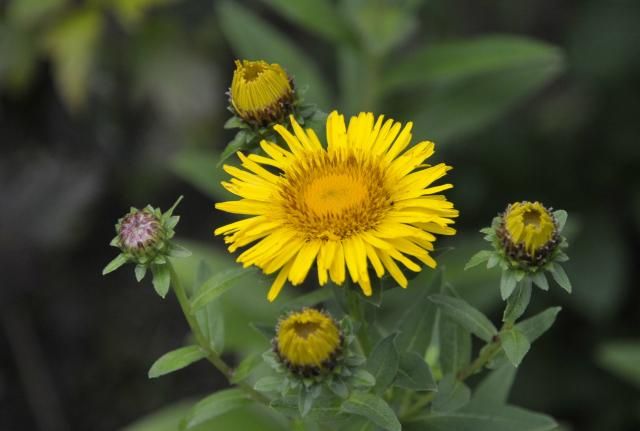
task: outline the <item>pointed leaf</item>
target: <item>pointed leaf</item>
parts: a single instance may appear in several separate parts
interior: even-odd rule
[[[440,330],[439,337],[440,351],[439,360],[442,371],[445,374],[450,373],[454,374],[468,365],[471,359],[471,333],[447,315],[443,315],[440,320],[439,329]]]
[[[282,387],[283,382],[281,377],[275,376],[265,376],[256,381],[255,386],[254,384],[254,389],[260,392],[275,392],[279,391]]]
[[[496,328],[486,316],[463,300],[444,295],[439,294],[430,296],[429,299],[440,307],[441,310],[469,331],[485,341],[490,341],[498,332]]]
[[[139,282],[143,280],[147,270],[147,267],[144,265],[137,264],[134,271],[135,273],[136,280]]]
[[[155,264],[151,266],[153,277],[153,285],[155,290],[160,297],[164,299],[169,291],[170,285],[170,273],[168,265],[164,264]]]
[[[526,310],[530,302],[532,290],[531,285],[531,280],[527,278],[520,283],[513,294],[508,298],[503,317],[503,322],[515,322]]]
[[[119,254],[110,262],[106,265],[102,272],[102,275],[106,275],[114,271],[123,265],[128,261],[126,257],[122,254]]]
[[[380,427],[389,431],[401,431],[401,425],[395,413],[383,399],[373,394],[364,392],[353,392],[349,398],[342,403],[341,410],[344,412],[365,417]]]
[[[239,285],[239,280],[248,275],[256,275],[256,269],[234,268],[215,274],[200,287],[197,294],[191,302],[192,309],[196,310],[204,306],[232,288]]]
[[[489,260],[489,258],[493,255],[494,251],[485,250],[481,250],[471,257],[464,267],[465,271],[478,265],[484,262]]]
[[[250,404],[251,400],[247,396],[245,392],[238,388],[222,389],[199,401],[191,410],[186,418],[186,429],[190,429],[198,425],[215,418],[237,408]]]
[[[549,289],[548,281],[543,271],[541,270],[532,275],[532,281],[540,288],[545,291],[548,291]]]
[[[558,264],[553,264],[550,269],[551,274],[553,278],[563,289],[569,293],[573,290],[569,279],[564,269]]]
[[[181,369],[201,359],[206,357],[206,352],[202,350],[199,346],[193,345],[180,348],[165,354],[155,361],[148,373],[148,378],[155,378]]]
[[[516,372],[516,368],[509,363],[505,364],[489,373],[478,385],[474,390],[469,409],[473,409],[477,406],[500,405],[505,404],[512,386]]]
[[[562,232],[565,226],[568,216],[568,215],[567,211],[563,210],[557,210],[553,212],[553,213],[557,226],[557,228],[558,232]]]
[[[560,307],[552,307],[536,315],[517,324],[516,326],[527,339],[531,344],[549,329],[555,321],[557,315],[562,308]]]
[[[510,297],[514,290],[516,286],[517,282],[516,274],[511,270],[503,270],[502,272],[500,284],[500,291],[502,299],[505,300]]]
[[[236,384],[245,380],[262,362],[262,356],[254,353],[248,356],[240,362],[238,366],[234,369],[233,374],[231,379],[231,383]]]
[[[423,358],[415,352],[404,352],[400,357],[400,367],[394,385],[408,389],[418,391],[433,391],[437,390],[437,386],[434,380],[429,367]]]

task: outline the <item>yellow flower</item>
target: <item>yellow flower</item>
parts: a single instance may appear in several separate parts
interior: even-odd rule
[[[342,335],[335,321],[327,314],[311,308],[306,308],[298,312],[291,313],[279,321],[274,346],[275,352],[281,360],[292,372],[307,376],[319,374],[321,370],[331,370],[335,365],[335,360],[342,348]]]
[[[532,202],[523,201],[514,203],[508,206],[503,217],[506,231],[512,243],[517,246],[522,246],[528,255],[532,256],[537,252],[543,249],[554,237],[556,233],[556,227],[552,214],[539,202],[530,203]]]
[[[277,64],[269,64],[264,61],[258,61],[236,60],[236,69],[234,73],[230,90],[230,100],[233,108],[238,116],[248,122],[258,126],[266,126],[271,122],[285,118],[290,111],[293,100],[293,90],[292,81],[282,67]]]
[[[216,229],[215,235],[223,234],[231,252],[255,242],[236,259],[246,267],[256,265],[267,274],[278,273],[268,294],[268,299],[273,302],[287,279],[294,285],[302,284],[315,261],[319,285],[325,285],[329,279],[340,286],[349,274],[352,281],[359,284],[365,295],[371,295],[372,291],[368,268],[370,263],[378,278],[388,272],[400,286],[407,287],[408,281],[397,263],[416,273],[422,269],[413,258],[433,268],[437,264],[430,254],[437,234],[452,235],[456,231],[450,226],[459,213],[440,191],[452,188],[451,184],[432,186],[433,182],[443,177],[451,168],[443,163],[431,167],[423,162],[434,153],[434,144],[428,141],[420,142],[409,149],[412,122],[405,126],[379,115],[376,121],[372,113],[362,113],[351,119],[347,129],[343,116],[334,111],[327,117],[326,132],[328,145],[325,149],[312,129],[303,130],[291,116],[293,134],[280,124],[273,127],[287,144],[287,148],[262,140],[261,146],[267,156],[237,153],[244,169],[225,165],[224,170],[234,177],[222,186],[243,199],[215,204],[217,209],[232,213],[252,216]]]

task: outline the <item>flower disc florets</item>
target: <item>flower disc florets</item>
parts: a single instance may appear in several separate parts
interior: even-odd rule
[[[294,89],[293,82],[284,69],[279,64],[270,64],[264,61],[235,60],[236,68],[234,73],[230,90],[230,102],[234,112],[247,123],[257,127],[262,127],[274,122],[278,122],[291,114],[294,101]]]
[[[311,308],[307,308],[300,311],[290,313],[282,318],[279,322],[276,329],[276,336],[273,341],[273,349],[280,361],[294,374],[304,377],[310,377],[329,372],[336,366],[336,361],[343,348],[344,338],[338,324],[329,314]]]
[[[501,220],[496,233],[507,256],[521,265],[527,267],[537,267],[544,264],[556,249],[560,242],[560,237],[557,223],[551,211],[538,202],[530,202],[524,201],[510,204],[501,216]]]

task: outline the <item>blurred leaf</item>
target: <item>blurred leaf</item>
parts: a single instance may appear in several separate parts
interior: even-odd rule
[[[399,368],[399,356],[394,341],[397,334],[393,333],[379,341],[372,350],[367,360],[366,368],[374,377],[376,382],[375,386],[377,393],[382,393],[393,381]]]
[[[570,294],[572,289],[571,283],[563,267],[556,263],[550,266],[550,271],[553,278],[560,286],[562,288]]]
[[[284,313],[289,310],[297,310],[306,307],[311,307],[333,298],[334,294],[331,288],[327,286],[323,286],[319,288],[315,288],[310,292],[293,298],[289,301],[282,305],[281,309]]]
[[[555,321],[557,315],[562,308],[560,307],[552,307],[532,317],[522,321],[516,325],[516,326],[527,339],[531,344],[549,329]]]
[[[439,306],[441,310],[469,331],[485,341],[490,341],[497,333],[497,329],[486,316],[466,302],[460,299],[438,294],[429,297],[430,300]]]
[[[471,393],[470,389],[462,382],[457,379],[454,374],[448,374],[439,382],[436,396],[433,401],[432,406],[432,411],[440,413],[446,413],[456,411],[463,407],[469,402]]]
[[[127,258],[122,254],[120,253],[111,261],[106,265],[102,272],[102,275],[106,275],[114,271],[122,266],[128,262]]]
[[[507,357],[514,367],[518,367],[526,354],[530,348],[530,343],[526,336],[517,326],[500,334],[501,344],[503,349]]]
[[[391,407],[381,398],[373,394],[364,392],[353,392],[349,398],[341,404],[341,410],[344,412],[362,416],[384,429],[390,431],[400,431],[402,427]]]
[[[335,3],[330,0],[298,0],[294,1],[284,0],[261,0],[265,3],[269,5],[283,15],[307,30],[312,32],[331,41],[346,41],[348,34],[347,28],[340,13],[336,9]]]
[[[57,88],[70,110],[76,110],[82,107],[86,100],[90,74],[93,64],[94,55],[97,51],[97,45],[102,28],[102,19],[100,11],[92,9],[77,10],[57,23],[45,36],[44,45],[53,63]]]
[[[305,97],[325,110],[329,106],[330,94],[328,87],[317,66],[297,47],[285,36],[280,33],[268,23],[237,3],[228,1],[223,1],[218,6],[219,22],[223,32],[235,51],[235,55],[252,60],[262,59],[269,62],[276,62],[280,64],[293,76],[298,88],[309,87]]]
[[[470,332],[446,315],[442,315],[439,323],[440,335],[439,333],[440,349],[440,363],[443,374],[451,373],[454,374],[469,364],[471,357],[471,336]]]
[[[617,341],[609,342],[600,346],[597,352],[597,358],[600,365],[630,383],[640,388],[640,341],[626,340],[628,341]]]
[[[416,391],[433,391],[438,389],[435,383],[429,367],[425,361],[421,356],[414,352],[409,351],[401,354],[400,359],[400,365],[394,385]]]
[[[206,195],[218,201],[230,200],[236,196],[227,191],[220,185],[221,181],[228,179],[228,175],[221,169],[216,169],[220,155],[212,151],[193,148],[189,148],[178,152],[171,163],[170,167],[177,176],[189,183]]]
[[[196,426],[221,415],[227,412],[248,404],[251,402],[243,390],[236,388],[231,388],[218,391],[196,403],[186,418],[186,429],[191,429]]]
[[[177,0],[111,0],[110,3],[116,15],[124,27],[131,27],[138,24],[148,10],[154,7],[171,3]]]
[[[465,409],[440,415],[421,418],[420,423],[420,428],[409,428],[409,430],[426,429],[430,431],[524,431],[552,431],[558,426],[551,417],[516,407],[506,405],[504,406],[493,406],[475,410]]]
[[[373,56],[380,57],[405,40],[417,27],[418,21],[416,15],[412,9],[397,2],[382,0],[349,0],[344,3],[345,9],[352,25],[359,34],[363,42],[367,52]]]
[[[402,88],[409,88],[436,83],[447,83],[463,80],[478,75],[483,75],[489,72],[498,72],[518,67],[531,67],[536,68],[560,64],[562,57],[560,50],[555,46],[531,39],[508,35],[491,35],[474,39],[427,44],[398,61],[390,63],[391,67],[384,76],[384,85],[387,92]]]
[[[559,74],[563,68],[563,58],[557,50],[550,50],[548,55],[544,60],[529,64],[525,63],[506,68],[474,74],[464,79],[450,81],[429,86],[427,94],[416,98],[420,101],[421,111],[413,116],[416,124],[415,135],[442,141],[461,137],[475,132],[492,123],[522,100],[540,89]]]
[[[168,265],[164,264],[152,264],[151,268],[153,277],[152,283],[154,288],[156,292],[160,297],[164,299],[168,292],[170,287],[171,281],[170,271]]]
[[[67,0],[13,0],[8,3],[7,13],[8,21],[19,25],[20,26],[31,26],[43,19],[50,17],[64,6],[67,2]]]
[[[506,403],[510,391],[516,374],[516,368],[509,363],[505,363],[504,365],[490,372],[478,385],[474,390],[471,402],[468,408],[472,410],[476,407],[492,405],[501,405]]]
[[[280,390],[283,385],[283,381],[282,377],[278,376],[266,376],[257,380],[254,385],[254,389],[260,392],[276,392]]]
[[[471,257],[465,265],[464,269],[465,271],[478,265],[488,260],[495,252],[488,250],[481,250]]]
[[[206,353],[199,346],[193,345],[180,348],[167,353],[156,360],[149,370],[148,375],[149,378],[155,378],[181,369],[197,361],[206,357]]]
[[[367,105],[371,103],[372,95],[372,90],[368,79],[362,78],[369,75],[365,57],[363,53],[352,47],[348,46],[340,46],[338,49],[338,70],[339,86],[340,90],[339,94],[340,102],[337,108],[347,116],[354,115],[360,111],[372,107]]]
[[[500,283],[500,291],[502,299],[505,300],[510,297],[514,290],[517,284],[517,280],[516,275],[514,271],[508,271],[503,270],[502,273]]]
[[[211,431],[212,429],[229,430],[256,431],[285,431],[286,429],[269,414],[265,409],[248,406],[233,410],[228,412],[212,420],[189,429],[192,431]],[[188,401],[184,401],[179,403],[171,405],[149,415],[122,429],[122,431],[181,431],[181,423],[195,403]]]
[[[204,283],[198,291],[198,293],[191,302],[192,309],[196,310],[201,307],[214,300],[232,288],[238,286],[238,280],[250,275],[253,276],[257,276],[257,270],[253,268],[249,269],[239,268],[233,268],[214,274],[211,278]]]
[[[256,143],[256,142],[252,140],[252,135],[250,132],[243,130],[239,130],[236,134],[232,140],[226,145],[220,157],[216,167],[219,167],[221,164],[234,155],[239,151],[243,151],[244,152],[252,150]]]

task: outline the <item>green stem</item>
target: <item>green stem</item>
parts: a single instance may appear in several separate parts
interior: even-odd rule
[[[437,392],[431,392],[422,396],[412,405],[404,411],[401,415],[401,420],[405,421],[410,418],[421,412],[423,408],[427,406],[434,398]]]
[[[168,262],[171,278],[171,285],[189,326],[200,348],[204,350],[207,354],[206,359],[227,378],[230,384],[232,384],[233,370],[220,356],[220,355],[211,348],[207,339],[203,334],[191,309],[190,302],[175,270],[172,264]],[[247,393],[254,400],[265,405],[269,405],[270,400],[265,396],[243,382],[236,383],[236,385]]]

